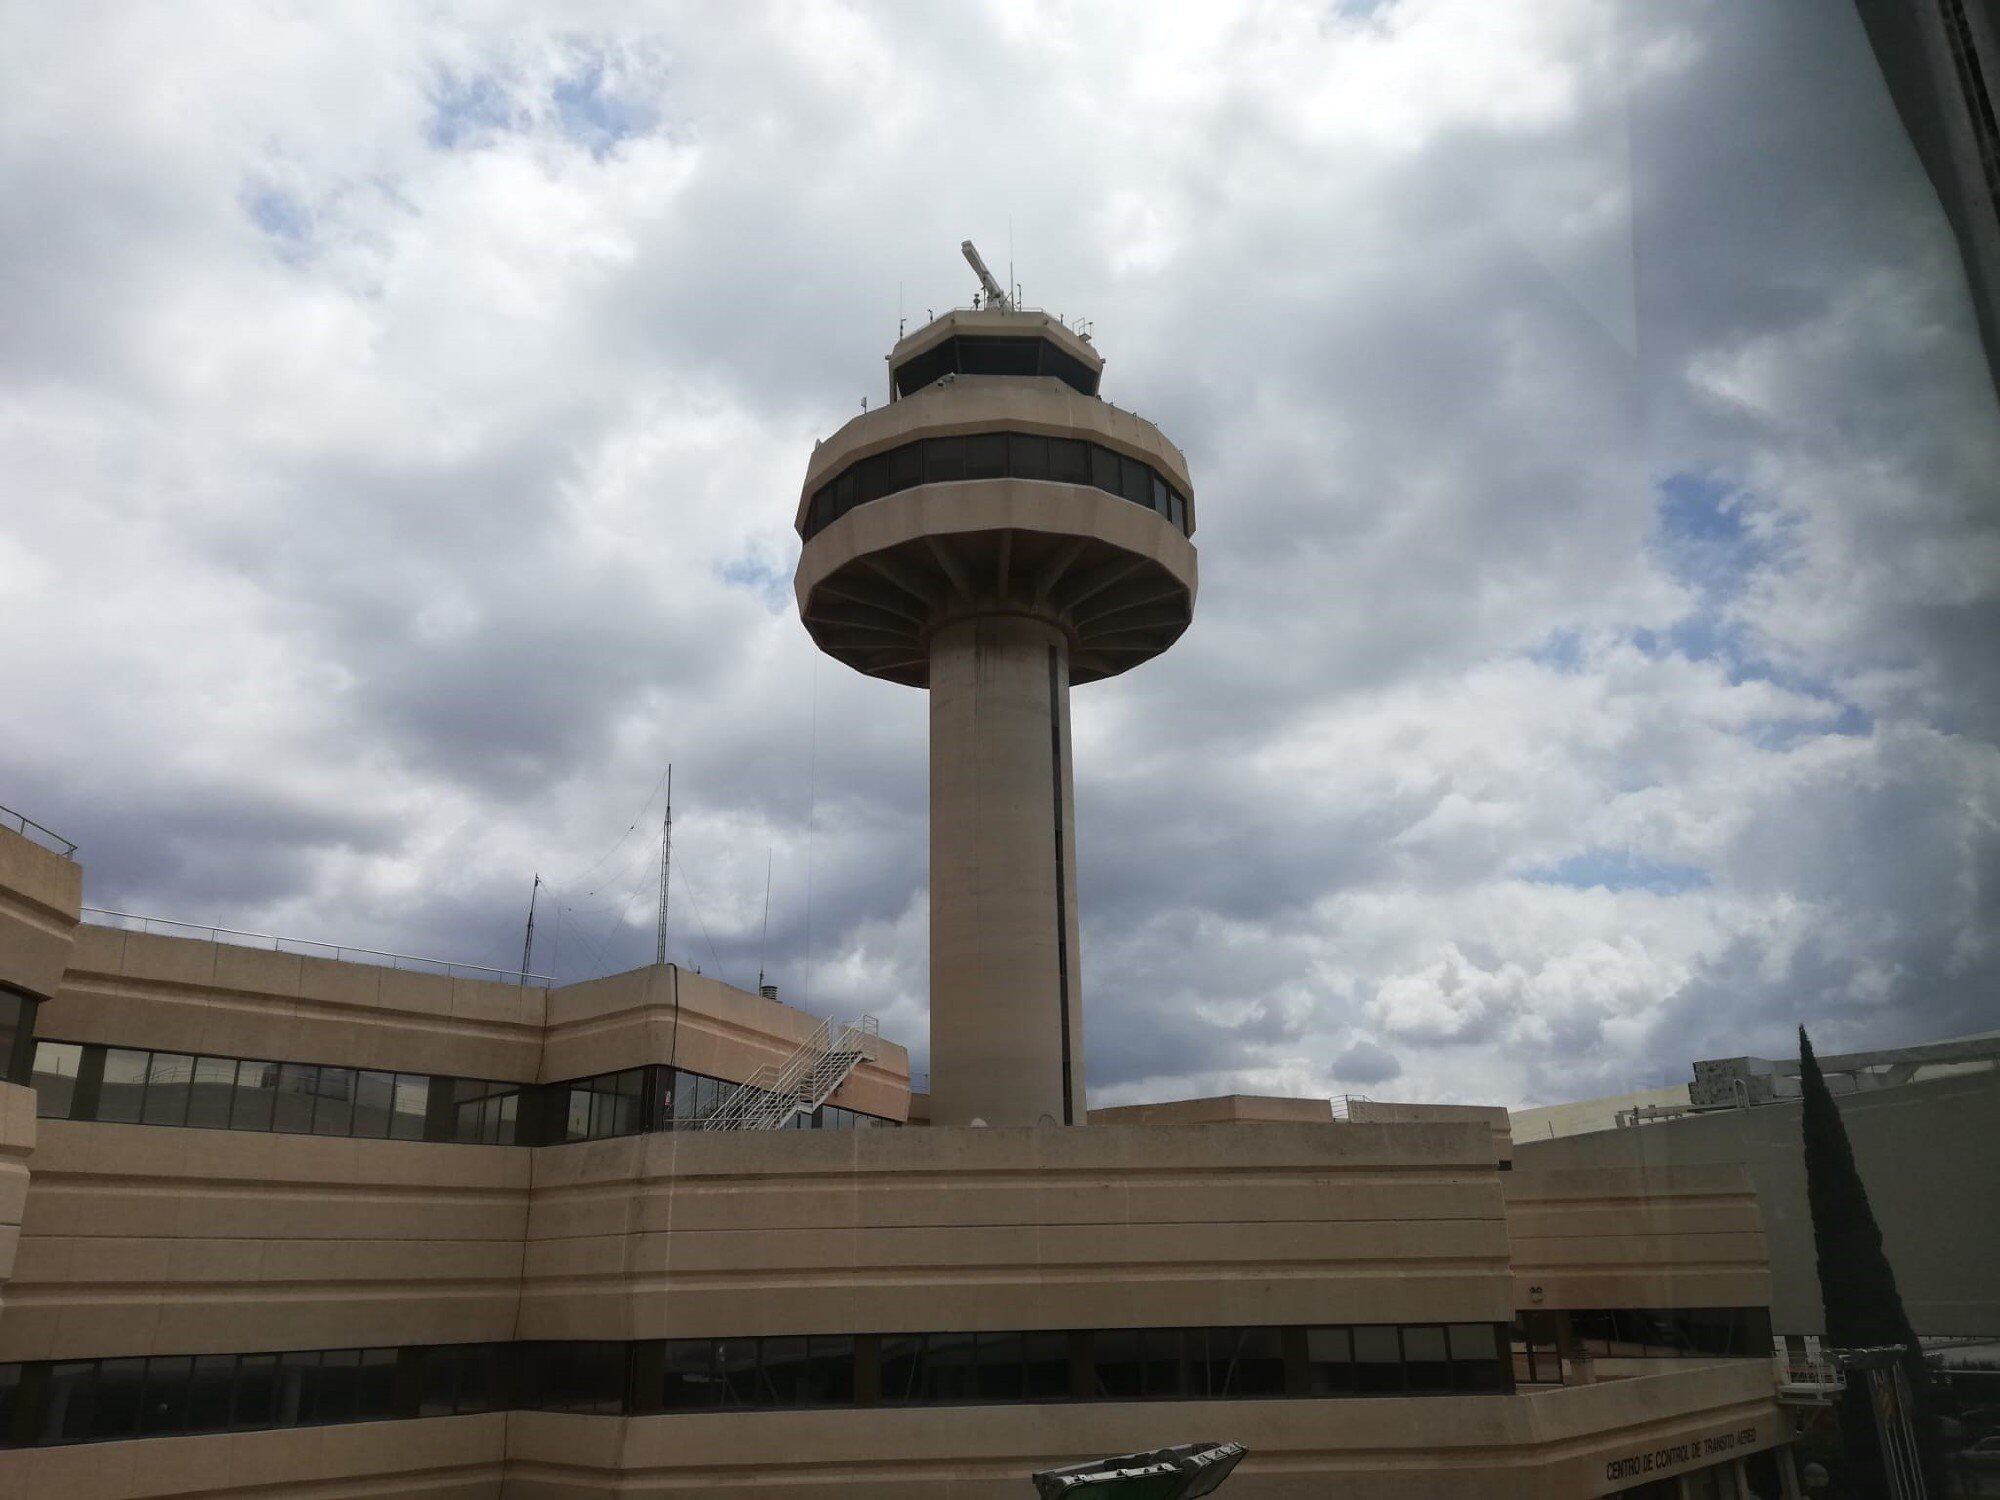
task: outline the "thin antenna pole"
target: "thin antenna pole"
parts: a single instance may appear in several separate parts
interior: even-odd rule
[[[665,813],[663,818],[660,883],[656,940],[656,964],[665,965],[669,908],[670,880],[672,807],[672,767],[670,763],[667,772]]]
[[[521,971],[521,978],[524,985],[530,971],[536,904],[539,888],[539,875],[537,871],[531,889],[531,900],[527,920]]]
[[[768,949],[768,924],[770,905],[772,862],[772,851],[767,847],[767,874],[762,927],[760,938],[760,964],[758,974],[758,987],[761,993],[765,980],[765,961]]]

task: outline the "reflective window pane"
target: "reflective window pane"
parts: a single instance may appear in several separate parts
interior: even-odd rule
[[[383,1419],[396,1415],[396,1375],[399,1351],[393,1348],[376,1348],[362,1351],[357,1377],[355,1416],[361,1420]]]
[[[346,1136],[351,1133],[355,1079],[355,1069],[335,1066],[322,1066],[319,1071],[315,1086],[315,1106],[312,1130],[316,1135]]]
[[[148,1359],[139,1428],[142,1435],[184,1432],[188,1424],[188,1409],[193,1362],[190,1356],[156,1356]]]
[[[1354,1388],[1355,1375],[1351,1334],[1347,1328],[1307,1328],[1305,1336],[1307,1363],[1307,1393],[1313,1395],[1345,1394]]]
[[[1414,1392],[1437,1392],[1450,1389],[1452,1383],[1447,1354],[1447,1340],[1444,1328],[1436,1326],[1409,1326],[1402,1330],[1405,1369],[1408,1389]]]
[[[395,1082],[395,1075],[385,1071],[363,1070],[356,1074],[351,1132],[356,1137],[378,1139],[387,1137],[392,1122]]]
[[[1094,444],[1090,447],[1091,483],[1096,488],[1114,493],[1120,493],[1120,467],[1119,456],[1111,450]]]
[[[83,1051],[81,1044],[41,1041],[36,1044],[31,1081],[37,1095],[37,1114],[45,1118],[68,1119]]]
[[[95,1119],[120,1122],[139,1122],[149,1057],[147,1051],[121,1048],[107,1048],[105,1055],[104,1075]]]
[[[236,1373],[232,1425],[239,1428],[255,1428],[275,1425],[279,1408],[278,1356],[273,1353],[242,1356]]]
[[[284,1063],[280,1066],[272,1129],[286,1133],[311,1133],[316,1095],[317,1067],[309,1064]]]
[[[965,457],[965,440],[960,437],[943,437],[924,440],[925,466],[925,482],[930,483],[954,481],[964,479]]]
[[[273,1126],[280,1076],[279,1064],[247,1059],[238,1065],[236,1087],[230,1122],[232,1129],[268,1132]]]
[[[717,1368],[716,1341],[704,1339],[667,1340],[664,1353],[664,1371],[660,1409],[667,1411],[713,1407],[722,1402],[721,1383]]]
[[[194,1063],[194,1057],[184,1054],[156,1052],[151,1055],[141,1120],[147,1124],[180,1126],[186,1123]]]
[[[1049,441],[1044,435],[1015,434],[1008,438],[1010,471],[1014,476],[1025,479],[1046,480],[1049,476]]]
[[[1098,1330],[1089,1335],[1092,1351],[1095,1394],[1100,1398],[1118,1400],[1138,1398],[1143,1388],[1140,1360],[1139,1335],[1136,1330]]]
[[[1009,440],[1005,434],[977,434],[966,438],[965,477],[970,479],[999,477],[1009,473],[1008,456]]]
[[[396,1075],[391,1138],[402,1140],[423,1140],[431,1079],[422,1075],[400,1073]]]
[[[66,1443],[86,1441],[91,1435],[92,1412],[97,1370],[94,1361],[59,1362],[51,1368],[40,1438],[43,1443]]]
[[[1365,1325],[1352,1329],[1354,1345],[1357,1390],[1364,1396],[1402,1391],[1404,1385],[1402,1367],[1399,1331],[1395,1326]]]
[[[98,1440],[133,1436],[137,1427],[143,1390],[146,1360],[141,1357],[99,1360],[89,1435]]]
[[[235,1059],[203,1056],[196,1059],[191,1086],[187,1122],[191,1126],[205,1128],[227,1128],[230,1122],[238,1064]]]
[[[237,1359],[234,1355],[205,1355],[194,1358],[190,1379],[188,1425],[190,1431],[212,1431],[226,1429],[232,1421],[231,1404]]]
[[[277,1424],[286,1426],[316,1423],[320,1351],[297,1351],[280,1354],[278,1362]]]

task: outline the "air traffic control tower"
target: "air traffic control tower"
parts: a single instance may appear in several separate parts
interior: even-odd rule
[[[1193,493],[1183,455],[1151,424],[1098,398],[1103,360],[1087,337],[1047,314],[1018,308],[967,243],[962,248],[984,289],[971,309],[952,310],[899,341],[888,356],[890,404],[852,419],[813,451],[796,520],[804,545],[794,585],[804,624],[821,650],[864,673],[931,691],[931,1106],[934,1125],[1082,1124],[1086,1118],[1069,688],[1121,673],[1168,648],[1189,625],[1196,589]]]

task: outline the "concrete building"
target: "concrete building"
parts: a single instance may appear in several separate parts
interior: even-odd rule
[[[796,1500],[1021,1500],[1034,1470],[1190,1440],[1237,1440],[1250,1452],[1225,1489],[1236,1500],[1527,1500],[1796,1494],[1769,1343],[1770,1279],[1758,1206],[1740,1165],[1523,1166],[1497,1110],[1233,1097],[1087,1112],[1076,960],[1067,688],[1162,650],[1186,624],[1194,590],[1190,488],[1181,458],[1150,426],[1097,400],[1098,355],[1066,328],[1002,302],[943,318],[896,345],[894,402],[820,445],[801,506],[800,605],[822,649],[933,694],[934,1091],[922,1126],[901,1047],[666,965],[570,985],[275,951],[88,914],[74,861],[0,829],[0,986],[10,998],[0,1127],[0,1493],[99,1500],[188,1495],[733,1496]]]
[[[1944,209],[1958,244],[1994,384],[2000,388],[2000,122],[1996,122],[1994,79],[2000,76],[2000,22],[1992,0],[1855,0],[1863,25],[1900,117]]]
[[[2000,1132],[2000,1037],[1987,1036],[1822,1059],[1914,1330],[1926,1339],[2000,1337],[2000,1176],[1992,1168],[1992,1146]],[[1743,1165],[1759,1201],[1773,1273],[1773,1333],[1800,1339],[1825,1332],[1804,1175],[1796,1059],[1744,1058],[1696,1061],[1691,1082],[1676,1089],[1518,1112],[1513,1117],[1515,1160],[1525,1168],[1619,1167],[1646,1170],[1725,1162]]]

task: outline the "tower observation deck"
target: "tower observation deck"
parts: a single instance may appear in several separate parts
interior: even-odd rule
[[[931,1117],[936,1125],[1079,1124],[1086,1120],[1069,687],[1116,675],[1167,649],[1189,625],[1196,589],[1193,492],[1184,457],[1153,425],[1098,398],[1103,361],[1089,340],[1050,315],[1016,309],[966,244],[965,250],[986,287],[982,306],[948,312],[898,342],[889,355],[890,404],[852,419],[814,450],[795,522],[804,544],[794,586],[804,624],[820,649],[862,672],[931,691]]]

